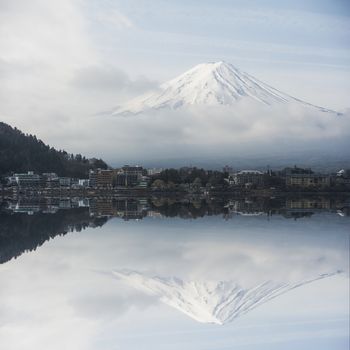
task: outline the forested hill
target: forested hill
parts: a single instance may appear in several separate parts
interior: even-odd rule
[[[7,124],[0,122],[0,175],[10,174],[12,172],[22,172],[33,171],[37,173],[50,172],[55,172],[60,176],[78,177],[82,178],[87,176],[89,169],[100,168],[107,168],[107,164],[100,159],[87,159],[79,154],[75,155],[69,154],[65,151],[55,149],[45,144],[35,136],[23,133],[19,130]]]

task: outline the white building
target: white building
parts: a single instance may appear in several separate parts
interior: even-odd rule
[[[148,176],[156,175],[161,173],[164,169],[162,168],[149,168],[151,169],[147,169],[147,172]]]
[[[246,186],[251,185],[258,186],[263,185],[264,175],[264,173],[260,171],[256,170],[243,170],[233,174],[230,178],[230,184],[236,185],[239,186]]]

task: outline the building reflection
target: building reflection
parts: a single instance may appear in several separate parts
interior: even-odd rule
[[[121,218],[125,220],[131,220],[142,219],[147,216],[148,208],[148,201],[145,199],[123,198],[119,199],[111,199],[99,198],[97,199],[92,199],[90,202],[90,215],[94,217],[117,217]]]
[[[206,216],[219,215],[226,219],[232,219],[236,216],[264,216],[281,215],[287,218],[307,217],[317,213],[328,212],[344,216],[350,216],[350,199],[345,197],[291,197],[269,198],[263,197],[226,199],[190,198],[154,198],[122,197],[118,198],[110,197],[84,198],[21,198],[4,200],[1,205],[2,210],[11,213],[19,213],[29,215],[33,215],[37,213],[48,214],[54,214],[61,210],[67,210],[86,207],[91,218],[120,218],[124,220],[139,220],[149,217],[180,217],[184,219],[193,219]]]
[[[327,213],[341,217],[350,216],[350,198],[338,197],[326,197],[262,198],[240,198],[236,199],[210,198],[128,198],[43,198],[34,197],[30,198],[9,198],[0,202],[0,264],[19,256],[24,252],[34,250],[48,240],[60,235],[64,235],[68,232],[81,231],[87,228],[102,226],[109,220],[115,218],[127,220],[157,219],[178,217],[185,220],[191,220],[209,216],[214,216],[228,220],[234,220],[239,217],[259,217],[268,219],[274,215],[288,219],[308,218],[315,214]]]

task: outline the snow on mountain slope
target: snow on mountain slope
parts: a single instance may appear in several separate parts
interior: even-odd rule
[[[236,318],[277,297],[291,290],[317,280],[325,278],[340,273],[339,271],[332,273],[320,275],[314,278],[301,281],[294,283],[280,283],[269,281],[259,284],[249,289],[244,289],[232,281],[204,281],[200,282],[196,281],[184,281],[178,278],[171,277],[167,278],[155,276],[150,277],[135,271],[122,270],[118,271],[112,271],[114,275],[136,289],[158,297],[164,303],[182,312],[196,321],[203,323],[213,323],[221,325],[231,322]]]
[[[188,106],[233,106],[243,98],[247,98],[255,102],[270,106],[281,104],[295,103],[304,107],[313,108],[325,112],[334,112],[321,107],[318,107],[297,99],[279,91],[244,72],[240,71],[232,65],[225,62],[221,61],[219,62],[199,64],[181,75],[161,85],[159,91],[138,97],[121,106],[114,111],[112,115],[125,114],[135,114],[144,112],[150,110],[158,110],[164,108],[176,109]]]

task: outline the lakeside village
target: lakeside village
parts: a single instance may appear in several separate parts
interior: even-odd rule
[[[55,173],[48,173],[38,174],[31,171],[24,173],[16,173],[2,179],[2,196],[33,195],[83,196],[88,197],[103,195],[144,195],[150,193],[176,193],[210,195],[215,193],[220,194],[240,193],[265,194],[270,195],[274,193],[305,192],[350,192],[350,169],[346,170],[342,169],[335,173],[325,174],[315,172],[310,169],[300,168],[296,166],[277,171],[268,170],[264,172],[257,170],[246,170],[234,171],[232,167],[226,165],[221,171],[213,170],[206,170],[194,167],[185,167],[178,169],[167,169],[155,168],[147,169],[141,166],[132,166],[126,165],[117,169],[102,169],[90,170],[88,177],[82,179],[59,176]]]

